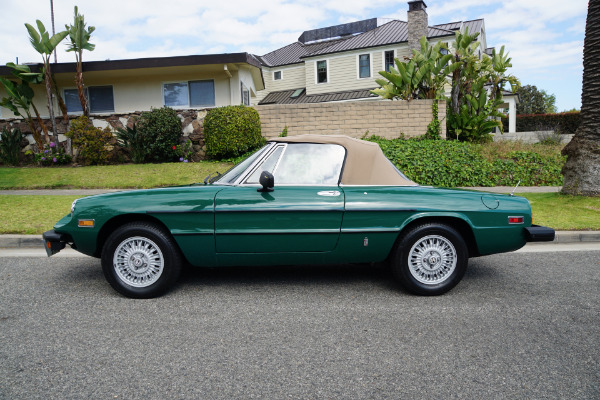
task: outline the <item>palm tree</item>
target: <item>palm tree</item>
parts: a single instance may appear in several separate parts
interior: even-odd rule
[[[35,50],[42,55],[44,66],[44,70],[46,90],[48,101],[48,109],[56,144],[58,144],[58,135],[54,113],[52,95],[52,82],[50,66],[50,58],[54,50],[57,46],[68,34],[66,31],[60,32],[50,37],[43,24],[40,20],[35,20],[39,31],[39,34],[34,27],[26,23],[25,25],[29,33],[31,43]]]
[[[563,193],[576,195],[595,196],[600,195],[600,115],[598,111],[600,107],[600,62],[600,0],[589,0],[584,48],[581,121],[573,139],[561,152],[568,157],[562,171],[564,178]]]
[[[74,6],[74,23],[71,25],[65,25],[68,32],[71,43],[67,51],[71,51],[75,52],[76,58],[76,77],[75,81],[78,89],[78,93],[84,115],[89,117],[89,105],[85,95],[82,70],[82,56],[83,50],[94,51],[95,45],[89,42],[92,33],[95,29],[95,27],[91,26],[86,29],[86,24],[84,20],[84,16],[78,13],[78,7]]]

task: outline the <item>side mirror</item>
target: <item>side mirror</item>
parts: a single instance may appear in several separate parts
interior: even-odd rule
[[[260,175],[259,182],[262,186],[263,187],[256,190],[259,192],[272,192],[274,187],[274,177],[271,173],[267,171],[263,171]]]

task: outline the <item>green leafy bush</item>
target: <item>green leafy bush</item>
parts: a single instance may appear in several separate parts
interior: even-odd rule
[[[116,133],[119,145],[127,150],[132,161],[137,164],[145,162],[147,154],[148,153],[145,138],[137,128],[135,122],[132,128],[126,127],[126,129],[119,128]]]
[[[579,126],[580,122],[580,112],[571,112],[551,114],[535,114],[517,115],[516,124],[516,128],[517,132],[525,132],[543,130],[552,130],[556,129],[562,134],[574,134]],[[508,118],[503,118],[504,131],[508,131]]]
[[[146,151],[145,161],[158,162],[165,162],[177,160],[176,147],[180,142],[183,133],[181,123],[176,111],[166,106],[161,108],[153,109],[151,111],[142,113],[137,123],[137,129],[145,141]]]
[[[6,127],[5,126],[0,134],[0,159],[3,163],[15,166],[19,164],[19,159],[21,148],[21,142],[23,138],[22,132],[17,128],[11,130]]]
[[[257,148],[263,145],[265,141],[261,134],[260,118],[258,112],[253,108],[241,106],[228,106],[211,109],[207,114],[204,121],[204,128],[205,142],[207,149],[206,153],[208,157],[215,159],[221,159],[231,157],[235,157]]]
[[[420,184],[447,187],[474,186],[513,186],[521,179],[521,185],[533,186],[544,185],[556,186],[562,184],[562,177],[560,171],[565,161],[564,157],[559,154],[553,155],[544,155],[533,152],[515,151],[491,161],[481,154],[482,145],[454,141],[401,139],[387,140],[372,136],[368,140],[378,143],[387,157],[409,178]]]
[[[103,130],[93,126],[90,120],[85,116],[81,116],[71,122],[69,131],[65,135],[72,139],[73,146],[79,150],[77,158],[78,162],[85,165],[91,165],[106,164],[109,158],[109,152],[107,148],[112,138],[112,133],[108,127]]]

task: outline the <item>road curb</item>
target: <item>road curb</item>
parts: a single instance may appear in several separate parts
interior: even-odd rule
[[[0,235],[0,248],[5,249],[12,249],[43,248],[43,241],[41,235],[29,235],[8,234],[4,235]],[[600,242],[600,231],[557,231],[555,240],[552,242],[547,242],[548,245],[554,244],[596,242]]]

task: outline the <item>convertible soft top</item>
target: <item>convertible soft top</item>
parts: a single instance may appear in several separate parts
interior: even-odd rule
[[[387,185],[410,186],[419,186],[401,174],[385,156],[378,144],[341,135],[297,135],[299,136],[280,137],[271,139],[269,141],[287,143],[314,143],[337,144],[342,146],[347,150],[346,159],[342,175],[341,184],[348,185]]]

